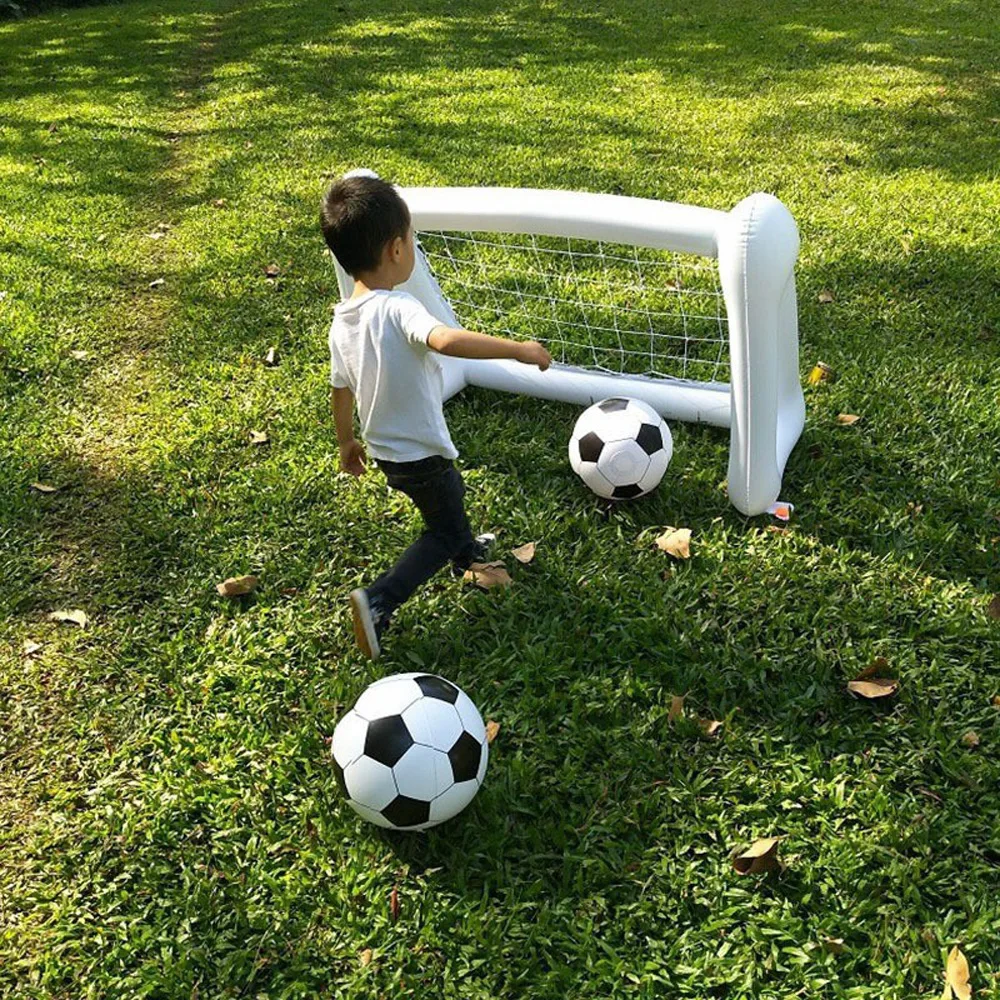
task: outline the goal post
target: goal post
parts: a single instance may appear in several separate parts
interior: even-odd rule
[[[804,401],[798,371],[797,312],[794,277],[799,235],[793,218],[779,200],[763,192],[749,196],[729,212],[656,200],[575,191],[474,187],[416,187],[398,189],[409,207],[419,247],[413,275],[401,288],[417,297],[441,323],[545,343],[555,362],[546,372],[510,361],[440,357],[446,398],[470,385],[584,405],[618,394],[642,399],[668,419],[700,422],[730,429],[728,492],[733,505],[745,514],[763,513],[778,497],[784,466],[804,424]],[[350,295],[354,280],[336,266],[342,296]]]

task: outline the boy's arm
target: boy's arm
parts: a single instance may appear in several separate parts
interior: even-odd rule
[[[546,370],[551,362],[551,355],[538,341],[515,341],[442,325],[434,328],[427,339],[428,346],[442,354],[472,359],[512,359],[527,364],[537,365],[541,371]]]
[[[353,414],[354,408],[354,396],[350,389],[333,387],[332,392],[332,407],[340,455],[340,462],[342,469],[357,477],[361,476],[365,470],[366,457],[363,447],[355,438]]]

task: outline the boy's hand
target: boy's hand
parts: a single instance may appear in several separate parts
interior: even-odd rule
[[[366,455],[363,447],[359,441],[354,439],[340,444],[339,451],[341,468],[356,477],[360,477],[365,472],[366,464]]]
[[[538,341],[528,341],[520,344],[517,356],[517,360],[523,363],[528,364],[537,365],[541,371],[545,371],[549,366],[552,360],[549,352]]]

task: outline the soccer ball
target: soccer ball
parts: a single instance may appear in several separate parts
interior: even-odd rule
[[[604,498],[615,500],[639,497],[653,490],[663,477],[672,456],[672,437],[665,421],[648,404],[636,399],[613,397],[589,406],[576,422],[569,444],[569,457],[572,468],[593,492]]]
[[[457,815],[473,798],[484,780],[488,759],[488,746],[483,718],[470,698],[458,687],[442,677],[425,673],[404,673],[384,678],[371,684],[337,725],[330,743],[337,777],[351,807],[362,817],[383,828],[424,830]]]

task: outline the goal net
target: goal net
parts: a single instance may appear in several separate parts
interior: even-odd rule
[[[646,199],[568,191],[496,188],[399,188],[409,207],[419,246],[413,275],[401,288],[417,297],[443,324],[544,343],[556,361],[546,372],[511,361],[440,357],[446,397],[472,385],[584,405],[615,395],[642,399],[668,419],[703,422],[730,429],[728,488],[733,505],[746,514],[762,513],[777,499],[785,463],[804,425],[804,402],[799,377],[794,266],[798,250],[798,231],[788,210],[770,194],[752,194],[729,212]],[[354,281],[337,266],[341,295],[350,296]]]
[[[703,258],[631,245],[532,235],[440,232],[417,232],[417,239],[433,276],[464,328],[544,343],[557,363],[608,374],[726,384],[729,379],[729,353],[727,320],[717,265]]]

